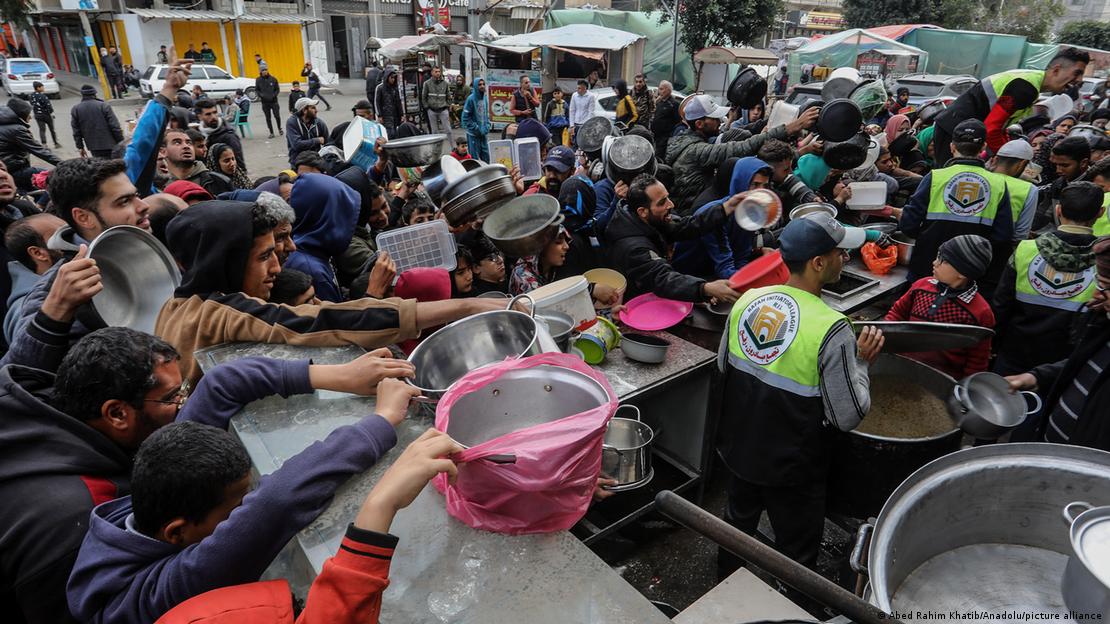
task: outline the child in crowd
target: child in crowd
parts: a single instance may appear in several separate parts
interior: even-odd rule
[[[436,207],[427,196],[421,193],[413,196],[405,202],[402,208],[402,217],[404,225],[414,225],[434,220],[436,212]]]
[[[466,136],[460,136],[455,138],[455,148],[451,151],[451,155],[458,160],[464,160],[471,159],[468,150],[468,144]]]
[[[194,154],[196,162],[204,163],[207,158],[208,148],[205,135],[195,128],[189,128],[186,132],[194,148]]]
[[[196,422],[179,422],[159,429],[140,446],[132,466],[131,495],[101,504],[93,510],[87,534],[66,588],[69,609],[79,621],[148,624],[183,602],[211,590],[256,581],[288,541],[321,514],[337,488],[351,476],[365,471],[396,443],[395,428],[405,416],[410,398],[420,392],[402,381],[388,378],[377,385],[377,413],[338,429],[285,462],[251,491],[250,458],[232,433]],[[419,490],[412,476],[395,479],[381,478],[344,541],[351,554],[387,560],[397,539],[386,534],[394,513],[411,502]],[[461,449],[441,434],[428,433],[414,443],[410,453],[425,457],[417,471],[425,483],[439,471],[455,472],[450,460],[432,459]],[[384,586],[385,569],[362,560],[350,565],[373,577],[360,591],[378,594]],[[319,608],[343,609],[352,603],[346,597],[326,599]],[[361,607],[374,622],[380,607],[380,597]],[[399,460],[391,469],[395,477],[415,467]]]
[[[301,90],[299,81],[293,81],[291,84],[291,89],[289,94],[288,103],[289,111],[291,114],[295,112],[295,105],[298,100],[303,97],[307,97],[305,92]]]
[[[504,255],[488,238],[482,236],[475,241],[475,245],[470,250],[475,259],[474,270],[475,277],[474,282],[474,294],[481,294],[487,292],[497,292],[506,293],[508,288]]]
[[[452,274],[452,298],[464,298],[473,296],[477,294],[474,290],[474,267],[475,263],[472,255],[468,248],[461,246],[457,249],[456,256],[457,265]]]
[[[987,301],[978,291],[976,280],[984,275],[991,261],[991,244],[987,239],[977,235],[961,235],[948,240],[940,246],[937,258],[933,262],[933,276],[922,278],[914,283],[906,294],[896,301],[884,319],[888,321],[924,321],[973,325],[992,329],[995,325],[995,317]],[[930,352],[904,354],[946,373],[958,380],[987,369],[992,341],[988,337],[973,347]]]
[[[55,148],[62,147],[57,138],[54,123],[54,109],[48,95],[45,93],[43,83],[34,80],[33,85],[34,92],[29,96],[33,114],[39,130],[39,139],[42,144],[46,146],[46,129],[49,129]]]
[[[274,279],[269,299],[270,302],[295,306],[312,302],[315,298],[315,292],[311,276],[295,269],[285,268]]]

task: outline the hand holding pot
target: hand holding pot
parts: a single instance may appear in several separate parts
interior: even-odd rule
[[[787,134],[792,135],[796,135],[802,130],[806,130],[812,128],[816,123],[820,112],[819,108],[814,106],[809,108],[797,118],[787,123],[786,128]]]
[[[411,399],[420,395],[420,391],[416,387],[393,378],[385,378],[377,384],[377,407],[376,412],[396,427],[404,419]]]
[[[41,309],[44,314],[55,321],[69,322],[74,319],[78,308],[92,300],[93,297],[103,289],[100,272],[95,260],[87,257],[87,246],[82,244],[74,258],[60,267]]]
[[[362,529],[387,533],[395,513],[408,506],[432,478],[440,473],[447,473],[449,481],[453,483],[457,475],[457,466],[447,455],[462,451],[463,447],[445,434],[434,429],[429,429],[407,447],[383,475],[365,500],[354,522],[355,526]]]
[[[869,363],[873,363],[878,356],[885,341],[881,330],[873,326],[868,326],[863,328],[858,337],[857,343],[859,357]]]
[[[1004,377],[1010,386],[1011,392],[1017,392],[1025,390],[1036,391],[1038,384],[1038,379],[1031,373],[1021,373],[1023,374],[1012,375]]]

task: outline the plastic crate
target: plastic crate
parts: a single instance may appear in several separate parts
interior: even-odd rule
[[[395,264],[398,275],[409,269],[418,267],[441,268],[450,271],[456,269],[456,243],[445,220],[435,220],[379,233],[376,238],[378,250],[388,252]]]

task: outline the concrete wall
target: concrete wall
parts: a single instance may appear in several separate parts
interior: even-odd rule
[[[152,52],[147,49],[147,44],[144,40],[142,27],[139,16],[130,13],[126,14],[113,14],[116,30],[122,40],[126,40],[131,59],[131,64],[141,71],[154,62],[154,54],[158,49],[156,44]]]
[[[131,21],[125,20],[128,40],[130,44],[135,67],[141,70],[157,61],[156,55],[162,45],[170,45],[173,41],[173,37],[170,20],[154,19],[143,23],[137,15],[131,14],[126,17],[134,21],[134,27],[138,32],[133,35]],[[185,49],[181,49],[178,54],[183,54]]]

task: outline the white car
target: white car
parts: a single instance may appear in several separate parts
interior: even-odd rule
[[[611,120],[615,119],[615,111],[617,103],[617,97],[614,89],[610,87],[592,89],[590,92],[594,94],[597,105],[595,109],[595,116],[604,116]],[[676,91],[672,91],[672,98],[676,103],[680,103],[686,96]],[[629,90],[630,95],[632,87],[630,85]]]
[[[241,88],[252,101],[256,101],[255,80],[251,78],[236,77],[231,75],[217,65],[195,64],[191,68],[191,75],[183,90],[190,91],[195,86],[199,86],[209,96],[215,98],[234,93]],[[148,67],[140,79],[140,93],[145,98],[153,98],[154,94],[161,91],[169,66],[162,64],[156,64]]]
[[[37,81],[43,84],[45,93],[52,99],[60,99],[60,88],[53,72],[44,60],[37,58],[28,58],[19,57],[7,59],[0,58],[0,73],[4,91],[9,95],[22,95],[34,92],[33,83]]]

